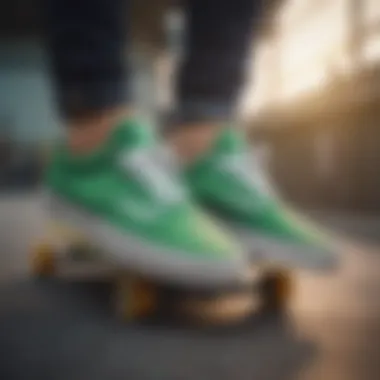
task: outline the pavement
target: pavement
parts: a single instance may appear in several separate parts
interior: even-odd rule
[[[360,243],[355,249],[347,248],[342,259],[342,266],[336,274],[297,273],[295,277],[297,286],[289,315],[283,319],[254,320],[240,328],[223,331],[197,331],[175,327],[126,325],[114,319],[108,307],[109,295],[107,289],[85,284],[71,284],[60,281],[46,283],[33,280],[28,273],[28,252],[38,237],[43,235],[45,218],[36,195],[20,195],[2,196],[0,200],[0,240],[2,251],[0,260],[0,380],[116,380],[120,379],[143,380],[206,380],[210,379],[233,380],[285,380],[289,379],[316,380],[376,380],[380,378],[380,256],[377,244],[380,240],[380,218],[329,214],[318,212],[311,213],[317,219]]]

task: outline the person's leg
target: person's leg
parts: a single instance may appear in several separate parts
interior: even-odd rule
[[[113,2],[85,0],[79,2],[74,0],[46,0],[47,39],[53,76],[57,90],[57,98],[60,111],[67,128],[70,147],[75,150],[90,149],[103,139],[109,128],[113,127],[116,121],[131,112],[130,105],[130,93],[128,88],[126,55],[124,49],[127,39],[126,21],[128,16],[126,2],[122,0],[114,0]]]
[[[176,110],[173,116],[172,137],[182,154],[196,155],[205,147],[220,130],[222,125],[234,119],[238,97],[245,78],[247,59],[252,44],[253,28],[257,22],[260,14],[262,0],[187,0],[184,5],[187,18],[187,31],[185,35],[185,52],[175,87]]]
[[[49,46],[57,87],[59,104],[66,123],[67,141],[56,150],[47,173],[47,184],[50,190],[50,205],[57,218],[82,233],[112,260],[124,265],[133,271],[193,286],[220,286],[241,281],[245,271],[244,259],[235,246],[212,222],[191,203],[180,183],[164,164],[156,149],[157,143],[150,129],[133,116],[133,107],[126,87],[127,83],[125,55],[125,32],[122,26],[127,15],[123,0],[49,0]]]
[[[319,235],[319,231],[312,231],[302,223],[296,222],[282,204],[275,198],[257,164],[249,158],[249,145],[238,128],[231,128],[234,122],[236,102],[243,83],[248,53],[253,38],[252,33],[255,22],[260,17],[263,1],[253,0],[188,0],[187,5],[189,24],[187,38],[187,51],[179,76],[177,86],[177,123],[172,131],[171,139],[179,155],[187,166],[187,176],[189,185],[199,202],[226,221],[247,241],[247,246],[253,253],[253,259],[258,260],[257,253],[264,253],[272,261],[279,261],[283,264],[323,267],[332,263],[329,247]]]

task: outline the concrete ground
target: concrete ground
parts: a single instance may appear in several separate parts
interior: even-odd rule
[[[341,270],[336,275],[313,275],[301,272],[297,276],[297,290],[292,303],[292,309],[287,321],[271,320],[253,323],[236,330],[221,332],[198,332],[181,329],[122,325],[114,320],[107,307],[107,294],[89,286],[78,286],[57,282],[48,285],[34,281],[28,274],[27,254],[34,241],[43,233],[43,216],[35,196],[15,195],[0,199],[0,241],[2,249],[0,268],[0,351],[1,355],[0,380],[81,380],[112,379],[199,380],[207,379],[236,380],[284,380],[289,379],[322,380],[375,380],[380,378],[380,255],[377,251],[375,241],[380,239],[380,219],[330,215],[315,213],[316,217],[325,223],[352,236],[364,237],[363,248],[345,251]]]

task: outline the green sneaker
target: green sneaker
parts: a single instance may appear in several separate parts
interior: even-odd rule
[[[212,149],[189,169],[186,174],[190,188],[198,201],[212,213],[224,220],[233,231],[238,234],[239,240],[251,254],[251,261],[261,261],[293,267],[297,267],[313,269],[327,269],[335,266],[336,262],[334,253],[333,242],[318,229],[312,226],[293,213],[279,201],[268,182],[250,153],[248,145],[244,138],[238,131],[231,129],[225,129],[221,134]]]
[[[86,156],[72,156],[64,146],[57,149],[47,174],[47,186],[49,190],[49,205],[54,217],[83,234],[110,260],[131,270],[161,280],[192,287],[214,287],[235,285],[245,280],[246,262],[238,247],[233,244],[223,230],[219,230],[210,219],[191,202],[179,180],[168,168],[167,157],[157,145],[156,139],[151,129],[131,119],[121,124],[98,151]]]

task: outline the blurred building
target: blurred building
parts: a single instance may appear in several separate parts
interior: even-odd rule
[[[270,167],[274,177],[287,197],[294,201],[314,206],[324,206],[363,211],[380,211],[380,177],[377,172],[380,161],[380,2],[376,0],[290,0],[284,3],[277,15],[272,33],[260,42],[256,55],[256,68],[255,72],[256,86],[245,99],[245,109],[251,119],[256,135],[262,137],[270,148],[271,156]]]

